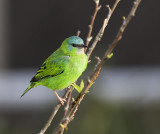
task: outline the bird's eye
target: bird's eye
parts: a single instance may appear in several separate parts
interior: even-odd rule
[[[72,44],[73,47],[77,47],[77,45],[76,44]]]

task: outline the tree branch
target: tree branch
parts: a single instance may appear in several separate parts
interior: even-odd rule
[[[54,109],[46,124],[45,124],[43,128],[40,132],[39,134],[44,134],[46,130],[47,130],[50,125],[56,114],[60,108],[62,106],[60,102],[54,107]],[[63,98],[67,99],[67,97],[70,92],[70,90],[67,90],[63,97]]]
[[[102,26],[96,37],[91,46],[89,49],[89,51],[87,53],[88,59],[89,59],[94,49],[97,44],[101,39],[104,33],[104,31],[106,28],[111,17],[111,16],[113,13],[115,9],[120,1],[121,0],[116,0],[112,8],[112,10],[109,5],[106,5],[106,7],[107,7],[109,12],[106,18],[105,18]]]
[[[124,31],[131,20],[135,15],[135,13],[138,7],[140,2],[142,1],[140,0],[136,0],[133,2],[133,6],[130,12],[127,17],[128,18],[124,18],[123,21],[123,22],[115,38],[111,44],[106,52],[105,56],[104,56],[106,60],[107,56],[107,55],[111,54],[111,53],[117,44],[121,39],[124,32]]]
[[[88,26],[89,28],[88,35],[87,36],[85,45],[87,45],[88,46],[92,38],[91,34],[92,32],[93,27],[95,19],[96,16],[101,7],[100,5],[99,7],[99,1],[101,0],[93,0],[95,3],[95,7],[91,21],[90,25]],[[87,49],[88,48],[85,48],[85,53]]]
[[[85,95],[88,91],[97,78],[99,74],[102,67],[106,60],[110,58],[110,55],[115,47],[122,37],[122,35],[127,26],[135,14],[136,11],[138,6],[141,1],[142,0],[135,0],[131,10],[127,18],[123,20],[123,22],[117,34],[117,35],[113,41],[110,46],[105,53],[102,59],[98,64],[95,70],[88,80],[88,83],[85,89],[81,92],[77,98],[72,104],[70,108],[70,109],[66,115],[62,120],[56,129],[53,134],[58,134],[62,129],[67,128],[67,126],[74,118],[75,114],[78,109],[79,106]],[[100,37],[99,35],[101,35],[100,32],[105,32],[104,31],[105,27],[106,27],[108,22],[107,18],[111,18],[109,17],[107,17],[104,21],[103,25],[97,36]],[[117,6],[116,4],[118,4],[119,0],[116,0],[115,4],[116,6],[113,6],[112,10],[109,13],[109,15],[111,15],[116,7]],[[88,56],[89,58],[90,56],[90,52]],[[103,35],[103,33],[102,34]]]
[[[79,37],[80,33],[80,29],[79,31],[78,29],[77,34],[76,36]]]
[[[142,0],[135,0],[131,10],[126,19],[124,18],[123,22],[116,36],[111,44],[105,53],[101,61],[99,57],[96,57],[97,61],[98,61],[95,67],[95,69],[91,76],[87,78],[87,84],[83,91],[79,94],[75,101],[71,104],[70,108],[65,110],[65,114],[60,123],[57,127],[53,133],[54,134],[58,134],[59,132],[62,134],[63,134],[65,128],[67,128],[67,125],[73,120],[81,102],[88,91],[99,75],[101,69],[103,65],[111,56],[113,50],[122,37],[124,31],[131,20],[134,16],[138,6],[141,1]],[[116,0],[112,8],[112,10],[109,5],[105,6],[107,7],[109,12],[108,13],[107,17],[104,20],[103,24],[93,42],[87,53],[88,59],[89,59],[94,49],[97,44],[101,39],[107,26],[112,14],[117,6],[120,0]],[[86,41],[86,45],[90,45],[89,44],[92,38],[91,33],[92,35],[92,30],[97,13],[101,7],[100,5],[99,7],[99,0],[94,0],[95,4],[95,9],[92,17],[91,22],[89,26],[89,29]],[[60,102],[59,104],[58,103],[54,108],[54,112],[53,110],[52,114],[43,128],[40,132],[39,134],[44,134],[46,130],[47,130],[56,114],[61,106]],[[63,98],[67,98],[69,94],[73,89],[73,87],[70,87],[66,92]],[[80,31],[78,31],[77,34],[78,37],[80,35]],[[67,104],[69,105],[70,99]]]

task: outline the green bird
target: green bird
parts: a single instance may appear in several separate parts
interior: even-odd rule
[[[36,74],[31,80],[30,82],[31,82],[30,86],[24,91],[21,97],[25,95],[26,92],[30,90],[30,89],[38,86],[41,85],[45,86],[54,91],[54,92],[62,105],[64,104],[65,99],[63,99],[57,94],[56,90],[60,90],[65,88],[71,85],[81,76],[82,72],[86,69],[88,61],[87,55],[84,52],[84,48],[88,46],[86,46],[81,38],[76,36],[72,36],[70,37],[65,39],[60,47],[47,58],[39,69]]]

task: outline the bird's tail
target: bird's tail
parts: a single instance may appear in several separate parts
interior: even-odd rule
[[[26,91],[27,93],[30,89],[35,87],[39,85],[36,83],[31,83],[29,87],[25,90],[21,96],[22,98],[26,93]]]

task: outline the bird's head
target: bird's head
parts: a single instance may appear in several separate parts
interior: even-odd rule
[[[79,37],[75,36],[71,36],[71,37],[65,39],[63,42],[61,47],[65,53],[76,54],[84,54],[84,48],[88,46],[84,45],[84,44],[83,40]]]

